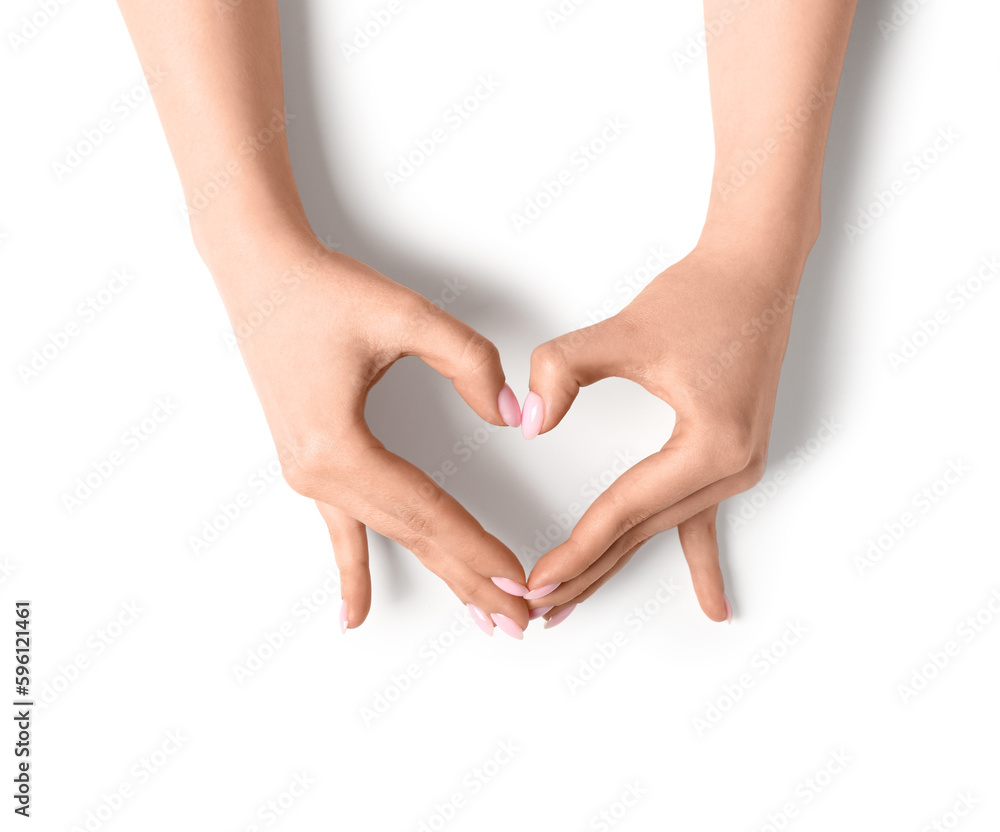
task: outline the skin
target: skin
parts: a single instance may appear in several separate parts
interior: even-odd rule
[[[701,608],[712,621],[726,621],[727,614],[715,522],[719,502],[757,484],[764,470],[781,363],[788,343],[794,297],[809,253],[819,233],[821,176],[828,129],[856,3],[850,0],[705,0],[706,22],[725,21],[724,33],[710,40],[707,52],[716,153],[711,198],[704,229],[693,252],[658,276],[617,316],[542,344],[532,353],[530,387],[543,401],[542,433],[557,427],[582,387],[612,376],[633,380],[676,410],[676,427],[663,449],[629,469],[591,505],[565,542],[540,558],[528,578],[531,590],[557,582],[560,587],[530,607],[552,606],[546,620],[593,595],[652,536],[676,526]],[[756,150],[745,177],[734,175]]]
[[[561,584],[550,596],[528,602],[499,590],[490,579],[503,576],[523,586],[525,573],[514,555],[425,474],[387,451],[364,424],[365,395],[396,359],[415,354],[449,379],[475,412],[491,424],[504,425],[497,402],[506,382],[497,351],[489,341],[424,298],[350,257],[324,248],[308,224],[293,178],[285,137],[278,14],[275,0],[176,0],[166,4],[118,0],[143,66],[165,75],[153,95],[190,207],[193,238],[220,291],[291,487],[316,501],[333,541],[350,628],[363,622],[372,603],[366,526],[401,543],[447,583],[461,600],[526,627],[530,607],[552,606],[549,619],[594,593],[655,533],[677,526],[701,606],[713,621],[727,617],[714,521],[719,502],[757,483],[763,471],[780,367],[787,343],[794,294],[819,228],[819,195],[825,140],[855,5],[854,0],[705,0],[706,20],[725,20],[725,33],[710,40],[708,59],[716,149],[712,196],[703,234],[693,252],[654,280],[626,309],[607,321],[544,343],[533,352],[530,387],[544,402],[543,433],[559,424],[581,387],[610,376],[630,378],[670,404],[678,414],[675,429],[663,450],[632,468],[592,505],[566,542],[542,558],[530,575],[529,588]],[[732,176],[754,150],[765,159],[742,182]],[[225,187],[213,188],[223,170],[229,173]]]
[[[233,4],[208,0],[172,0],[168,3],[122,0],[118,2],[144,68],[156,68],[165,79],[154,88],[154,100],[186,195],[194,241],[221,294],[277,448],[285,478],[296,491],[314,500],[328,527],[340,573],[349,627],[358,627],[370,611],[371,593],[366,526],[402,544],[445,581],[463,603],[472,603],[488,614],[504,614],[523,629],[528,623],[527,603],[500,590],[490,578],[505,577],[524,585],[524,572],[515,555],[418,468],[387,451],[365,425],[364,408],[368,391],[398,358],[415,354],[447,378],[478,416],[495,425],[505,425],[497,401],[506,381],[497,350],[487,339],[425,298],[358,261],[324,247],[308,224],[292,173],[285,136],[278,11],[274,0],[247,0]],[[221,189],[211,186],[229,166],[230,182]]]

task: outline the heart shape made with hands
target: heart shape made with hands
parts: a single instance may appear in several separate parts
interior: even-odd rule
[[[677,528],[699,603],[710,620],[729,621],[732,611],[724,592],[715,525],[718,503],[758,482],[763,472],[779,372],[787,342],[794,294],[773,289],[775,271],[801,276],[801,262],[738,263],[741,280],[732,279],[733,261],[698,248],[652,280],[627,306],[610,318],[545,342],[532,352],[529,390],[521,407],[507,383],[497,347],[442,308],[343,254],[328,252],[337,281],[321,281],[294,299],[298,314],[273,320],[262,339],[244,352],[251,374],[270,375],[257,388],[274,434],[298,434],[295,467],[285,475],[294,489],[316,500],[329,529],[341,575],[343,597],[342,628],[357,627],[367,615],[371,601],[366,525],[403,545],[453,590],[484,630],[500,629],[518,638],[534,614],[556,624],[618,572],[647,540],[666,529]],[[529,441],[558,427],[582,388],[613,376],[633,382],[674,409],[676,421],[666,444],[621,474],[583,513],[566,540],[541,556],[527,577],[517,557],[425,472],[386,449],[365,423],[365,402],[373,386],[400,357],[416,356],[451,383],[468,405],[491,426],[518,426]],[[288,384],[281,372],[300,365],[308,368],[308,383]],[[291,354],[275,356],[275,343]]]

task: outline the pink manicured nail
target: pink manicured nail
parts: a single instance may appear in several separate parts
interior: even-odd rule
[[[727,614],[726,623],[731,623],[733,619],[733,610],[728,597],[724,595],[724,600],[726,612]]]
[[[346,599],[342,603],[340,611],[340,628],[342,634],[346,633],[348,626],[348,609]]]
[[[559,581],[555,583],[552,583],[527,592],[523,597],[527,600],[535,600],[544,597],[554,591],[560,584]]]
[[[467,603],[467,607],[471,617],[475,624],[486,634],[492,636],[494,625],[492,620],[480,609],[471,603]]]
[[[572,613],[576,606],[575,604],[564,609],[548,620],[544,626],[545,630],[558,625],[563,621]]]
[[[529,611],[529,620],[534,620],[541,617],[554,607],[550,605],[548,606],[540,607]]]
[[[519,427],[521,424],[521,409],[516,397],[509,385],[505,384],[498,397],[498,408],[503,419],[508,426],[513,427]]]
[[[528,439],[532,439],[536,437],[541,429],[544,415],[544,406],[541,398],[533,392],[529,392],[526,396],[521,415],[522,420],[521,427],[524,438]]]
[[[514,620],[502,614],[494,613],[492,618],[496,625],[507,635],[519,640],[523,639],[523,630]]]
[[[494,577],[490,579],[495,583],[495,585],[508,594],[517,597],[524,597],[527,592],[527,588],[510,579],[501,577]]]

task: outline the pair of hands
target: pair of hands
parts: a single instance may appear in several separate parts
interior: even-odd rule
[[[700,605],[710,619],[723,622],[732,616],[719,565],[715,519],[719,502],[756,484],[763,472],[781,362],[787,345],[794,295],[805,257],[757,248],[740,241],[700,241],[691,254],[656,277],[625,309],[607,320],[541,344],[532,354],[529,388],[522,413],[505,377],[498,351],[490,341],[430,301],[346,255],[327,249],[307,230],[261,240],[258,236],[226,244],[224,257],[206,258],[221,292],[291,488],[314,500],[327,525],[342,580],[342,628],[360,626],[370,610],[371,593],[366,526],[406,547],[450,587],[485,633],[497,628],[520,639],[530,619],[544,615],[547,627],[558,623],[616,573],[655,534],[676,526]],[[527,578],[516,556],[424,472],[389,451],[371,434],[363,418],[367,393],[396,360],[414,354],[448,379],[471,408],[489,424],[520,426],[528,439],[557,427],[582,387],[611,376],[630,379],[672,406],[677,415],[673,433],[661,450],[630,468],[593,502],[565,542],[542,557]]]

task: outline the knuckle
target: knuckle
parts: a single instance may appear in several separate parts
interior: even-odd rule
[[[565,352],[560,341],[557,339],[541,344],[533,350],[530,361],[532,369],[546,376],[551,376],[559,374],[567,364]]]
[[[496,591],[492,584],[488,587],[481,581],[476,581],[470,578],[464,578],[457,582],[456,593],[467,603],[472,603],[488,614],[497,611],[498,603],[502,603],[502,599],[499,599]]]
[[[408,507],[402,507],[397,512],[397,517],[403,527],[407,541],[408,549],[414,550],[414,545],[430,536],[432,523],[427,513],[421,509],[415,509]]]
[[[624,555],[649,540],[651,536],[649,533],[636,527],[634,527],[619,537],[614,547],[619,555]]]
[[[470,374],[476,374],[480,369],[495,367],[500,364],[500,354],[498,348],[488,339],[478,333],[472,333],[463,351],[461,363],[466,372]]]
[[[416,554],[420,554],[415,547],[426,547],[427,542],[434,536],[437,526],[435,519],[438,513],[437,509],[443,497],[443,491],[436,486],[432,489],[421,489],[421,503],[400,505],[396,511],[396,517],[402,527],[404,537],[407,547]]]
[[[387,351],[397,357],[417,344],[434,335],[452,323],[452,317],[441,307],[418,293],[407,289],[395,299],[391,309],[386,311],[380,328],[381,336],[385,340]]]
[[[350,457],[349,444],[326,432],[311,432],[298,437],[288,448],[288,452],[282,455],[280,463],[283,477],[292,489],[305,496],[313,496],[319,484],[325,480],[341,476]]]
[[[678,526],[678,534],[682,545],[698,544],[706,540],[714,540],[716,537],[716,523],[714,519],[692,519],[683,523]]]
[[[502,570],[498,568],[495,560],[488,551],[489,543],[484,532],[479,538],[475,545],[463,552],[462,557],[466,565],[474,572],[480,575],[503,575]]]
[[[338,564],[338,571],[342,593],[351,594],[363,590],[367,576],[367,570],[364,570],[349,562]]]
[[[280,464],[282,476],[287,485],[293,490],[298,493],[307,496],[304,492],[304,484],[301,470],[292,458],[287,459],[283,459]]]
[[[753,454],[748,464],[740,474],[740,484],[744,491],[755,486],[763,479],[766,467],[766,457],[762,454]]]
[[[649,509],[626,501],[619,494],[612,492],[606,492],[608,496],[608,512],[612,518],[614,537],[618,539],[626,535],[639,537],[641,533],[633,531],[651,516],[653,512]]]
[[[460,576],[450,576],[447,580],[449,587],[456,596],[465,603],[472,603],[488,614],[491,609],[495,607],[491,594],[481,581],[477,581],[471,576],[464,575]]]
[[[753,445],[750,427],[743,421],[738,419],[733,419],[714,426],[710,439],[712,447],[712,455],[721,473],[728,476],[743,472],[750,465],[753,455]]]
[[[313,497],[317,480],[307,469],[303,461],[296,457],[292,457],[281,462],[282,477],[291,489],[303,496]]]
[[[430,568],[430,564],[434,562],[433,552],[428,538],[422,535],[407,532],[398,538],[399,541],[403,546],[420,560],[422,564]]]

